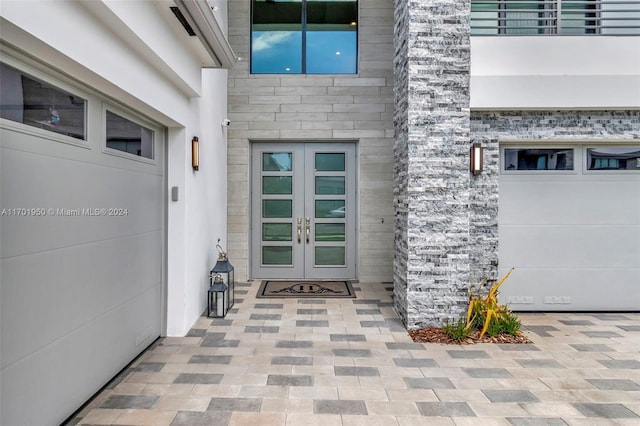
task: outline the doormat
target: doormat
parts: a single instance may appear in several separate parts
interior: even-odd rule
[[[346,281],[263,281],[259,289],[257,296],[259,298],[317,297],[324,298],[356,298],[355,293],[350,282]]]

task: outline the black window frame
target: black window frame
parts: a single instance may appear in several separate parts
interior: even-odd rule
[[[311,0],[300,0],[301,6],[301,56],[301,71],[293,73],[281,72],[253,72],[253,36],[254,14],[254,1],[250,0],[250,5],[249,47],[249,73],[257,75],[341,75],[357,75],[359,71],[359,38],[360,0],[355,0],[356,8],[356,43],[355,68],[354,72],[342,73],[338,72],[326,73],[307,73],[307,5]]]

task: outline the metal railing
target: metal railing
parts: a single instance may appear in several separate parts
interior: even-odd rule
[[[640,0],[471,0],[471,35],[477,35],[636,35],[640,35]]]

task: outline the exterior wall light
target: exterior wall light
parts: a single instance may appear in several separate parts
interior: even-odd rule
[[[193,137],[192,142],[192,166],[193,170],[198,171],[199,169],[199,142],[198,137]]]
[[[483,149],[481,143],[473,143],[470,152],[470,172],[474,175],[479,175],[483,170]]]

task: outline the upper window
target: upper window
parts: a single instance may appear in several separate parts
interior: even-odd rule
[[[556,34],[569,35],[640,35],[640,2],[636,0],[471,0],[471,35],[552,35]]]
[[[587,170],[640,170],[640,147],[617,148],[587,148]]]
[[[252,0],[251,57],[251,72],[258,74],[347,74],[357,72],[357,46],[358,4],[356,0]]]
[[[154,132],[150,129],[110,111],[106,111],[106,147],[112,149],[153,160],[153,150]]]
[[[0,62],[0,117],[8,120],[43,129],[77,139],[86,140],[86,130],[85,123],[87,101],[81,97],[25,74],[18,70]]]
[[[547,171],[549,170],[562,171],[574,170],[574,150],[570,148],[551,149],[543,148],[504,148],[504,171],[520,171],[524,170]]]

